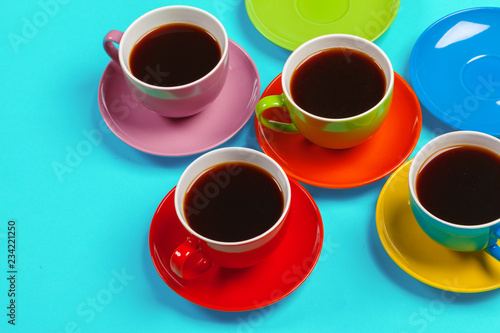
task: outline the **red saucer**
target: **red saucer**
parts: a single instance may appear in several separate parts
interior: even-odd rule
[[[317,186],[331,188],[350,188],[365,185],[378,180],[388,175],[395,170],[410,156],[418,141],[422,125],[422,116],[419,102],[411,87],[402,77],[395,73],[393,100],[387,118],[379,130],[368,140],[362,144],[353,148],[341,150],[334,150],[321,147],[312,143],[300,134],[293,134],[274,131],[263,126],[255,118],[255,126],[257,139],[263,151],[281,165],[287,174],[305,183]],[[282,94],[281,73],[268,85],[261,97]],[[287,116],[278,108],[268,110],[269,116],[282,121]]]
[[[281,246],[262,263],[245,269],[227,269],[215,267],[196,279],[190,280],[183,280],[172,272],[169,265],[170,257],[175,248],[185,240],[188,234],[182,226],[176,215],[173,201],[175,188],[168,193],[159,206],[153,218],[150,230],[149,241],[150,251],[155,268],[164,281],[171,289],[184,298],[194,303],[207,308],[223,311],[244,311],[257,309],[274,303],[284,298],[291,293],[305,281],[312,271],[319,258],[323,242],[323,227],[321,215],[314,201],[308,192],[296,180],[290,179],[292,193],[291,210],[288,216],[288,229]]]

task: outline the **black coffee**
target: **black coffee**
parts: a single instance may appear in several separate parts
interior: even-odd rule
[[[194,25],[182,23],[175,23],[161,26],[150,31],[140,38],[131,51],[129,63],[132,74],[140,80],[152,85],[169,87],[183,85],[197,80],[209,73],[217,64],[221,57],[221,51],[218,43],[214,36],[202,28]]]
[[[367,111],[381,101],[385,93],[386,80],[382,69],[376,61],[367,55],[355,50],[344,48],[332,48],[323,50],[310,56],[297,67],[292,75],[290,86],[292,98],[301,108],[317,116],[334,119],[351,117]]]
[[[205,171],[193,181],[185,196],[184,203],[184,212],[188,223],[193,230],[206,237],[215,240],[229,242],[235,242],[250,239],[263,233],[273,226],[279,219],[284,209],[284,199],[280,185],[268,172],[259,167],[252,164],[241,162],[231,162],[217,165]]]
[[[448,222],[461,225],[478,225],[490,222],[500,217],[500,156],[492,151],[480,147],[464,145],[465,146],[457,146],[444,150],[431,158],[425,165],[418,175],[416,182],[416,188],[417,196],[422,205],[432,214]]]

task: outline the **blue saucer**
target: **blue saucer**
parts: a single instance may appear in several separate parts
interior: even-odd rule
[[[494,7],[486,7],[463,10],[449,15],[437,21],[424,31],[413,48],[410,60],[410,77],[413,88],[422,104],[433,114],[442,121],[459,130],[472,130],[484,132],[496,136],[500,136],[500,8]]]

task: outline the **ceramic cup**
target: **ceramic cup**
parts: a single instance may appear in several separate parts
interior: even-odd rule
[[[228,38],[225,29],[218,19],[208,12],[194,7],[184,6],[168,6],[153,10],[143,15],[136,20],[123,32],[112,30],[103,39],[104,48],[113,61],[121,67],[127,83],[132,91],[135,98],[148,108],[162,116],[176,118],[191,116],[204,110],[215,100],[223,88],[228,73]],[[208,74],[197,80],[187,84],[171,87],[162,87],[148,84],[136,78],[131,72],[129,62],[130,54],[137,41],[150,30],[170,23],[186,23],[198,26],[209,32],[217,39],[221,52],[221,58],[217,64]],[[114,43],[119,44],[119,49],[115,47]]]
[[[174,198],[176,213],[183,226],[190,236],[172,253],[170,263],[171,269],[181,278],[190,279],[198,276],[214,266],[230,268],[243,268],[257,264],[274,251],[280,243],[286,231],[286,217],[290,209],[291,193],[289,181],[284,171],[273,159],[258,151],[249,148],[231,147],[217,149],[207,153],[198,158],[187,167],[179,179],[176,189]],[[282,191],[284,202],[282,214],[269,229],[259,235],[249,239],[233,242],[216,241],[200,234],[191,228],[189,224],[184,202],[187,191],[200,174],[216,165],[234,161],[246,162],[257,166],[267,171],[279,185]],[[217,188],[224,186],[215,181],[212,185]],[[218,190],[211,189],[210,193],[218,193]],[[207,194],[206,197],[210,198],[212,194]],[[228,176],[232,173],[228,170]]]
[[[489,149],[500,156],[500,140],[492,136],[480,132],[468,131],[457,131],[448,133],[437,137],[430,141],[419,150],[412,162],[409,172],[410,205],[416,220],[424,232],[435,241],[444,246],[455,251],[468,252],[484,250],[500,261],[500,246],[496,244],[500,236],[500,216],[491,222],[472,226],[456,224],[439,218],[430,213],[421,203],[416,193],[416,179],[426,162],[439,152],[450,147],[465,145],[477,146]],[[491,186],[500,186],[500,184],[491,184]]]
[[[282,84],[283,94],[268,96],[260,100],[256,107],[257,118],[262,125],[274,130],[295,133],[299,132],[310,141],[322,147],[336,149],[350,148],[358,145],[370,138],[379,128],[385,119],[391,105],[394,81],[394,75],[392,65],[386,54],[375,44],[360,37],[344,34],[333,34],[322,36],[309,40],[297,48],[289,57],[284,66],[282,76]],[[358,115],[347,118],[326,118],[315,115],[301,108],[294,101],[290,91],[291,78],[298,65],[315,53],[329,48],[341,48],[354,49],[367,55],[377,62],[382,68],[386,81],[385,93],[382,99],[374,106]],[[285,107],[293,123],[286,123],[268,119],[265,114],[265,110],[275,107]],[[335,108],[335,104],[330,107]]]

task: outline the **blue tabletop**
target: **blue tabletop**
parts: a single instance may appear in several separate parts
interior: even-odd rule
[[[281,71],[290,52],[270,42],[257,31],[247,16],[244,0],[222,0],[138,1],[134,2],[53,0],[21,1],[4,0],[0,10],[2,95],[0,119],[0,268],[0,332],[301,332],[306,331],[365,332],[462,332],[474,330],[497,331],[500,296],[498,290],[475,294],[446,294],[411,277],[392,261],[382,246],[376,229],[375,210],[378,197],[387,178],[359,188],[336,190],[304,185],[318,205],[324,223],[324,244],[318,263],[308,279],[290,296],[265,308],[246,312],[222,312],[206,309],[187,301],[169,288],[156,272],[149,253],[148,238],[152,217],[161,200],[174,186],[185,167],[198,156],[164,157],[146,154],[129,146],[116,137],[103,122],[97,100],[98,83],[110,59],[102,47],[102,39],[109,30],[124,30],[138,17],[149,10],[171,4],[182,4],[200,7],[214,14],[225,26],[229,36],[250,54],[259,71],[262,91]],[[388,55],[396,71],[409,82],[409,59],[414,44],[422,32],[436,20],[455,11],[478,6],[499,6],[499,0],[412,1],[402,0],[394,23],[376,42]],[[452,129],[423,108],[423,126],[416,150],[436,136]],[[245,146],[259,149],[252,119],[232,138],[221,146]],[[8,227],[15,224],[15,267],[9,267],[8,241],[12,239]],[[87,133],[100,131],[103,140],[90,140]],[[14,319],[10,315],[13,300],[15,304]]]

